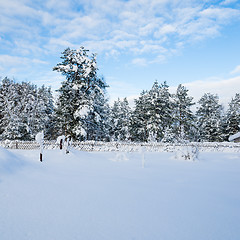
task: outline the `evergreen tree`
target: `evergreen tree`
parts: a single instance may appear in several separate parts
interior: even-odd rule
[[[82,47],[77,50],[72,50],[68,48],[64,51],[62,58],[64,60],[52,69],[62,73],[66,78],[59,90],[59,96],[56,109],[56,117],[61,134],[70,134],[75,138],[83,140],[86,139],[96,139],[96,132],[93,131],[99,131],[96,121],[100,123],[104,118],[100,112],[105,101],[105,90],[107,86],[103,78],[99,78],[97,75],[96,55],[88,56],[88,51]],[[103,118],[100,122],[100,118],[103,117]]]
[[[229,136],[230,136],[238,132],[239,132],[240,126],[239,128],[240,122],[240,94],[236,94],[229,104],[228,109],[226,114],[225,125],[225,140],[228,140]]]
[[[43,86],[37,89],[37,93],[36,97],[37,102],[35,112],[35,126],[37,126],[34,130],[34,136],[43,129],[45,138],[50,139],[57,139],[55,138],[54,137],[54,133],[53,116],[54,108],[52,92],[50,87],[46,88],[43,84]]]
[[[19,104],[20,100],[18,93],[17,85],[15,84],[13,80],[11,80],[6,77],[2,81],[2,83],[0,87],[0,109],[1,115],[0,124],[1,138],[4,139],[8,139],[12,140],[17,139],[22,139],[22,133],[27,131],[23,123],[19,114],[21,114],[21,109]]]
[[[165,81],[163,84],[159,85],[157,81],[155,81],[150,91],[143,91],[139,99],[135,100],[136,107],[135,108],[131,120],[131,135],[133,140],[140,141],[161,141],[164,136],[165,131],[170,128],[172,124],[172,107],[171,96],[168,89],[168,86]]]
[[[120,139],[121,141],[125,141],[129,140],[130,136],[129,131],[130,124],[131,112],[132,112],[130,107],[127,98],[125,98],[121,101],[120,106],[120,117],[121,121],[120,124],[121,128],[120,133]]]
[[[111,119],[109,123],[110,125],[110,131],[111,139],[115,141],[126,141],[130,138],[129,131],[130,120],[131,110],[129,106],[128,100],[125,98],[121,101],[119,98],[116,102],[115,100],[114,103],[111,109],[110,119]]]
[[[199,140],[204,141],[214,142],[215,141],[222,141],[223,139],[222,132],[223,134],[222,128],[223,120],[222,116],[223,112],[223,107],[219,103],[219,99],[217,95],[212,95],[214,94],[206,93],[199,101],[200,106],[197,108],[197,112],[196,114],[198,118],[197,124],[199,136]]]
[[[153,141],[154,137],[156,141],[161,141],[164,136],[165,131],[171,127],[173,119],[172,116],[172,111],[173,107],[171,99],[171,95],[169,92],[169,87],[165,81],[164,83],[159,85],[157,81],[155,81],[153,85],[153,86],[149,92],[149,98],[148,102],[149,116],[147,127],[150,134],[150,137]]]
[[[119,97],[117,101],[114,101],[113,105],[110,110],[110,122],[109,120],[110,130],[109,128],[110,132],[111,140],[113,141],[117,141],[119,140],[120,132],[120,128],[119,124],[120,118],[119,120],[120,104],[120,100]]]
[[[2,139],[9,139],[30,140],[34,139],[37,133],[42,130],[49,131],[53,109],[52,97],[51,90],[44,87],[44,86],[38,89],[37,86],[26,82],[16,83],[12,80],[5,78],[0,86],[0,108],[1,112],[0,123],[0,131]]]
[[[110,108],[107,102],[109,101],[107,100],[103,94],[96,96],[94,102],[92,110],[89,113],[87,117],[82,123],[85,124],[87,131],[87,139],[90,140],[104,140],[109,141],[109,131],[108,120],[110,112]]]
[[[147,91],[143,91],[138,99],[135,99],[135,108],[130,119],[130,137],[132,141],[142,142],[146,142],[148,140],[149,134],[147,127],[147,124],[150,116],[149,115],[149,110],[148,103],[149,103],[148,99],[149,95]]]
[[[185,87],[180,84],[177,89],[176,94],[173,95],[173,104],[174,108],[173,113],[174,120],[173,127],[173,132],[175,133],[176,139],[180,139],[182,137],[184,132],[184,137],[189,140],[193,140],[194,138],[195,122],[195,117],[192,111],[191,112],[191,108],[195,103],[191,102],[193,101],[193,97],[189,97],[188,95],[188,91]]]

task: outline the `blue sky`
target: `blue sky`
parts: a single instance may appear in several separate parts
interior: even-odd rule
[[[14,78],[18,81],[29,81],[39,85],[43,84],[52,86],[53,90],[57,89],[64,78],[52,69],[60,60],[61,52],[68,47],[75,49],[83,46],[98,55],[99,74],[103,76],[109,85],[108,91],[111,101],[119,97],[128,97],[133,100],[142,90],[150,89],[156,78],[160,83],[166,80],[172,92],[179,83],[184,84],[196,101],[206,92],[217,93],[221,101],[227,103],[236,93],[240,93],[240,1],[232,0],[213,1],[177,0],[73,0],[38,0],[34,1],[26,0],[0,0],[0,76]]]

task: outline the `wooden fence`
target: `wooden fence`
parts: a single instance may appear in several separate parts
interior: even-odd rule
[[[240,143],[230,143],[226,142],[220,143],[205,142],[201,143],[190,143],[186,144],[172,143],[143,143],[121,142],[104,142],[92,141],[80,142],[76,141],[72,143],[72,147],[78,150],[85,151],[117,151],[136,152],[143,151],[156,152],[169,152],[174,151],[175,148],[183,146],[196,147],[201,151],[223,151],[236,152],[240,152]],[[31,150],[40,148],[39,144],[35,141],[14,141],[7,140],[3,141],[0,141],[0,146],[9,149],[14,149]],[[55,141],[50,141],[44,140],[44,149],[59,149],[59,144]]]

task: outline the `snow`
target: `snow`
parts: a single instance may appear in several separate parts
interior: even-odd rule
[[[1,186],[1,179],[2,175],[14,172],[14,171],[19,169],[23,167],[25,164],[25,160],[19,156],[1,147],[0,148],[0,188]],[[0,193],[0,197],[1,199],[1,195]],[[1,206],[0,208],[1,210]]]
[[[86,117],[89,113],[91,109],[90,110],[90,106],[86,105],[82,105],[84,106],[79,106],[81,107],[77,110],[76,111],[74,115],[75,118],[80,117]]]
[[[59,145],[61,143],[61,139],[63,143],[65,140],[65,136],[63,135],[59,136],[58,136],[56,141]]]
[[[230,136],[229,139],[229,141],[233,141],[238,138],[240,138],[240,132],[239,132],[235,134]]]
[[[240,153],[225,152],[200,153],[199,160],[195,161],[176,160],[173,153],[165,153],[137,152],[133,153],[99,152],[81,152],[73,149],[68,155],[59,150],[44,150],[44,160],[41,164],[38,159],[39,150],[7,150],[0,147],[0,240],[16,239],[21,240],[53,240],[79,239],[90,240],[122,240],[126,239],[149,240],[161,239],[168,240],[200,240],[204,239],[219,240],[238,240],[240,235],[239,223],[240,219],[240,193],[239,189],[240,177]]]
[[[42,144],[43,143],[44,135],[43,131],[38,133],[37,132],[35,139],[37,143]]]

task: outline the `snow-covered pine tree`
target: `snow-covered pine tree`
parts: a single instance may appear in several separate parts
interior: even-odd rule
[[[109,141],[110,138],[109,133],[109,129],[108,120],[110,112],[110,108],[108,104],[108,100],[105,96],[104,94],[96,94],[94,97],[94,102],[92,109],[85,120],[84,121],[86,127],[87,125],[87,139],[90,140],[100,140]]]
[[[196,103],[193,103],[193,97],[189,97],[188,95],[188,91],[185,87],[180,84],[177,89],[176,94],[172,94],[173,102],[173,116],[174,120],[173,125],[173,131],[175,134],[176,139],[180,140],[183,136],[183,132],[184,132],[184,136],[186,139],[191,141],[194,140],[194,136],[196,131],[196,119],[191,109],[191,107]]]
[[[118,97],[118,101],[114,101],[114,103],[111,109],[110,120],[109,124],[110,126],[110,135],[112,140],[115,141],[126,141],[128,140],[130,136],[129,133],[130,117],[131,113],[131,109],[129,106],[128,100],[125,98],[121,101]]]
[[[196,114],[198,118],[197,123],[199,138],[200,141],[207,141],[211,142],[218,141],[222,141],[223,139],[223,133],[222,129],[223,121],[223,108],[221,104],[219,104],[219,96],[208,93],[205,93],[198,102],[200,106],[197,107],[197,111]]]
[[[232,99],[230,103],[229,103],[225,119],[225,130],[224,128],[225,136],[225,140],[228,140],[229,136],[230,136],[238,132],[239,132],[240,128],[239,126],[240,124],[240,95],[238,92],[233,99],[232,97]]]
[[[34,136],[39,132],[44,129],[44,135],[45,139],[55,139],[54,134],[53,116],[54,108],[53,97],[52,92],[50,87],[45,87],[44,85],[37,89],[36,101],[37,101],[35,112],[35,118]]]
[[[140,141],[160,141],[164,136],[165,130],[169,131],[171,127],[173,119],[172,118],[172,105],[169,91],[167,83],[165,81],[163,84],[159,85],[157,81],[155,81],[150,91],[143,91],[138,99],[135,100],[135,104],[136,106],[133,112],[131,120],[131,135],[133,140]]]
[[[117,141],[119,140],[120,132],[120,126],[119,122],[120,122],[119,116],[120,108],[120,100],[118,97],[118,100],[114,101],[113,105],[110,109],[110,118],[109,123],[110,127],[109,129],[110,137],[112,141]]]
[[[48,132],[51,120],[51,116],[53,111],[53,107],[51,90],[44,87],[38,89],[37,86],[26,82],[16,83],[12,80],[6,78],[2,80],[0,88],[0,108],[1,112],[0,123],[1,135],[3,139],[20,140],[33,140],[38,131],[43,130]]]
[[[132,111],[129,105],[127,98],[124,98],[120,103],[120,110],[121,128],[120,140],[122,141],[126,141],[129,140],[130,136],[129,130],[130,122],[131,115]]]
[[[150,91],[149,92],[149,114],[148,112],[149,117],[147,125],[147,126],[151,139],[154,135],[156,141],[161,141],[165,134],[164,134],[167,129],[168,132],[172,125],[173,118],[172,117],[172,109],[171,95],[169,92],[169,87],[166,82],[163,83],[159,85],[157,81],[155,81]]]
[[[62,53],[62,58],[64,60],[52,69],[62,73],[66,78],[59,90],[59,97],[57,101],[56,115],[61,134],[69,134],[78,139],[94,139],[99,129],[93,119],[94,114],[97,119],[97,123],[102,121],[98,118],[102,116],[96,110],[96,106],[101,102],[100,106],[104,100],[105,90],[107,86],[103,78],[98,77],[97,70],[96,56],[94,53],[90,58],[88,55],[88,50],[84,49],[84,47],[81,47],[75,51],[68,48]],[[92,131],[96,131],[94,135]]]
[[[149,105],[149,99],[148,101],[149,96],[148,91],[142,91],[139,98],[135,100],[135,108],[132,113],[130,120],[130,125],[129,129],[130,134],[130,138],[132,141],[141,142],[145,142],[148,140],[149,136],[149,132],[147,128],[147,126],[149,119],[149,108],[148,103]]]
[[[12,140],[19,139],[23,139],[23,138],[22,134],[28,131],[26,129],[19,114],[21,114],[20,99],[17,86],[14,82],[14,81],[7,78],[7,77],[2,80],[2,82],[0,86],[0,111],[1,115],[0,120],[0,127],[1,139],[8,139]]]
[[[147,123],[147,127],[149,135],[148,137],[148,141],[153,142],[158,140],[163,137],[162,132],[162,130],[160,126],[161,124],[161,117],[159,113],[161,110],[161,105],[159,109],[159,99],[161,91],[160,87],[157,81],[155,81],[152,87],[149,92],[148,105],[147,103],[149,114],[148,112],[149,118]]]
[[[17,92],[18,92],[19,97],[18,110],[18,116],[20,117],[21,121],[24,126],[25,132],[22,132],[21,134],[24,140],[30,140],[34,139],[36,133],[37,134],[38,133],[37,129],[38,127],[36,122],[37,120],[36,112],[37,108],[37,86],[29,83],[27,82],[23,82],[20,84],[15,84],[18,88]]]

